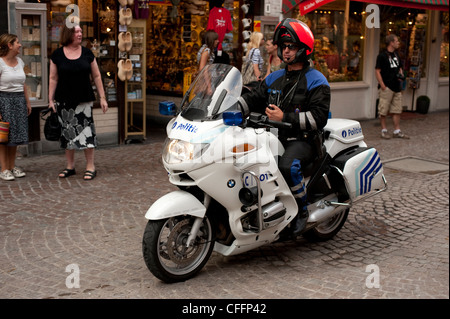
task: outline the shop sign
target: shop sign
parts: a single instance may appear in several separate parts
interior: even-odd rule
[[[148,0],[146,1],[148,5],[172,5],[172,3],[168,0]]]
[[[308,0],[304,1],[296,0],[283,0],[282,5],[282,10],[285,14],[286,13],[292,9],[298,4],[300,14],[303,15],[317,8],[330,2],[331,2],[335,0]]]
[[[355,0],[357,1],[369,3],[386,5],[412,8],[421,9],[427,9],[434,10],[449,11],[449,0]],[[282,0],[282,13],[287,13],[288,12],[298,5],[300,14],[303,15],[309,12],[334,0]]]
[[[257,32],[261,32],[261,21],[259,20],[255,20],[254,23],[254,31]]]

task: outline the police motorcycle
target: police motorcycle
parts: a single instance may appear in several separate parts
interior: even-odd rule
[[[213,64],[203,68],[182,99],[180,113],[172,102],[160,102],[160,114],[177,115],[167,124],[167,138],[163,148],[162,161],[171,183],[179,188],[155,201],[144,215],[148,220],[143,237],[143,257],[150,272],[162,281],[169,283],[184,281],[193,277],[204,267],[213,251],[226,256],[239,254],[279,240],[283,230],[287,229],[298,212],[297,204],[287,184],[277,166],[277,158],[285,151],[276,134],[277,129],[290,124],[268,120],[265,115],[254,113],[244,119],[238,103],[243,86],[241,72],[231,65]],[[346,221],[349,211],[354,203],[385,190],[387,186],[379,154],[364,143],[360,122],[344,119],[329,119],[325,129],[323,151],[314,163],[304,169],[307,190],[309,218],[302,235],[309,240],[328,240],[338,233]]]

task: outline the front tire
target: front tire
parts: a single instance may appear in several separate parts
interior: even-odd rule
[[[161,220],[149,220],[145,229],[143,239],[143,254],[144,260],[148,268],[154,276],[165,282],[170,283],[184,281],[193,277],[202,269],[208,260],[212,252],[214,245],[214,237],[212,225],[207,217],[204,218],[196,238],[189,248],[185,245],[195,218],[190,216],[179,216]]]
[[[315,242],[324,241],[328,240],[334,237],[340,230],[343,226],[348,216],[349,210],[350,209],[346,209],[321,223],[309,230],[302,234],[304,238],[305,238],[309,241]]]

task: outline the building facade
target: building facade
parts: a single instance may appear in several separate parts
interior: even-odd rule
[[[167,123],[170,118],[159,114],[159,102],[169,100],[179,104],[197,69],[197,54],[208,26],[211,10],[227,10],[231,26],[223,36],[222,47],[232,65],[240,69],[245,49],[244,33],[259,31],[270,37],[279,21],[286,17],[292,17],[303,21],[309,25],[315,36],[313,63],[329,80],[332,94],[331,107],[332,116],[355,119],[369,119],[377,117],[376,107],[378,91],[375,70],[376,57],[383,48],[384,37],[391,32],[397,34],[401,41],[400,55],[407,74],[404,82],[403,105],[405,111],[416,111],[416,98],[426,94],[430,99],[429,112],[449,109],[449,65],[448,61],[449,37],[448,0],[360,1],[336,0],[147,0],[10,0],[0,2],[0,31],[17,34],[23,45],[22,55],[27,65],[27,79],[31,92],[33,111],[30,117],[30,138],[29,153],[51,152],[59,149],[58,143],[46,141],[43,135],[43,122],[38,113],[48,106],[48,65],[51,54],[59,45],[59,33],[68,16],[76,13],[69,5],[76,4],[84,37],[83,45],[93,50],[101,70],[110,110],[104,115],[98,106],[93,109],[100,146],[126,143],[133,139],[145,139],[150,126]],[[130,76],[123,77],[118,74],[121,61],[133,67]],[[121,49],[123,38],[128,32],[133,45],[126,49]]]
[[[361,1],[331,0],[315,1],[283,0],[282,10],[285,17],[293,17],[304,21],[309,24],[315,36],[314,65],[329,79],[332,95],[331,110],[334,117],[340,117],[358,119],[368,119],[377,117],[378,84],[375,75],[375,66],[378,53],[384,49],[384,40],[387,34],[396,34],[399,38],[401,45],[398,51],[407,77],[403,83],[403,108],[407,111],[416,111],[417,97],[424,95],[430,98],[429,111],[445,110],[449,108],[448,35],[448,1],[417,1],[413,0],[399,1]]]

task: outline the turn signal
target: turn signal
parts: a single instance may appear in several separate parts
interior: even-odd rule
[[[254,149],[256,147],[251,144],[244,143],[246,144],[242,144],[234,146],[232,150],[233,153],[241,153],[250,151]]]

